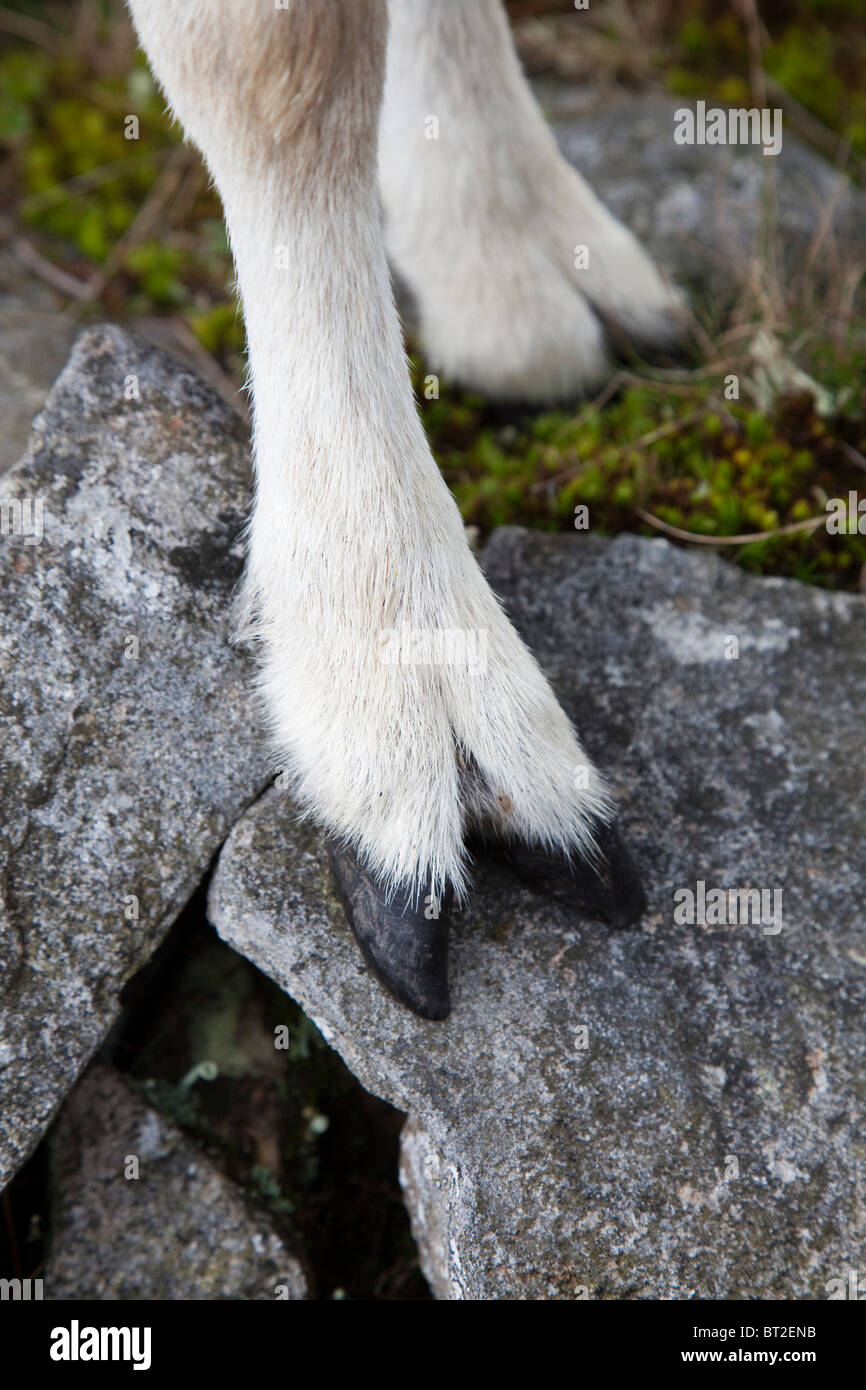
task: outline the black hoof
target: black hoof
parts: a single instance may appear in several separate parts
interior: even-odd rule
[[[600,859],[594,864],[581,859],[568,860],[519,843],[509,846],[508,855],[516,871],[528,884],[617,928],[630,926],[640,919],[646,909],[647,902],[635,861],[615,825],[599,824],[595,837]]]
[[[375,880],[359,862],[353,850],[328,840],[328,847],[335,878],[345,905],[350,926],[364,958],[385,986],[398,1000],[423,1018],[438,1021],[447,1018],[451,1009],[448,987],[448,931],[447,916],[451,895],[439,905],[439,917],[425,917],[425,910],[429,910],[429,895],[422,889],[417,904],[398,893],[389,903]]]

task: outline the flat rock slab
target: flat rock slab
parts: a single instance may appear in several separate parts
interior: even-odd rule
[[[116,327],[84,333],[36,422],[26,458],[3,478],[3,498],[22,501],[19,533],[0,536],[0,997],[0,1187],[26,1157],[116,1017],[121,986],[149,956],[193,891],[231,825],[268,778],[262,739],[251,714],[249,663],[228,646],[228,606],[242,564],[241,531],[249,487],[245,432],[233,412],[178,363]]]
[[[508,529],[495,534],[486,552],[487,571],[619,795],[625,829],[645,873],[651,906],[640,928],[615,934],[527,891],[496,861],[480,863],[474,899],[453,930],[452,1016],[444,1025],[421,1022],[389,998],[371,976],[351,940],[317,832],[298,823],[283,793],[270,789],[231,832],[211,884],[209,913],[221,935],[297,998],[365,1086],[409,1114],[403,1145],[403,1183],[426,1274],[438,1297],[479,1299],[666,1298],[825,1298],[830,1280],[866,1266],[866,947],[862,918],[866,881],[862,714],[866,672],[866,604],[859,597],[829,594],[788,581],[754,579],[713,557],[678,550],[661,540],[559,537]],[[678,922],[674,911],[703,882],[707,888],[781,890],[781,918],[722,925]]]
[[[50,1141],[54,1199],[51,1248],[44,1275],[45,1298],[68,1300],[297,1300],[309,1297],[305,1272],[266,1212],[256,1209],[186,1138],[140,1099],[119,1073],[108,1067],[94,1066],[65,1103]]]

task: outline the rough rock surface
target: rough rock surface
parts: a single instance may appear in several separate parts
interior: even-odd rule
[[[660,543],[550,540],[505,533],[489,549],[490,570],[617,786],[656,899],[642,930],[617,938],[529,895],[497,864],[481,865],[477,898],[456,936],[453,1020],[431,1031],[391,1004],[367,975],[348,936],[315,833],[300,829],[276,792],[242,819],[224,856],[212,900],[222,931],[305,1003],[365,1083],[408,1111],[403,1174],[429,1277],[440,1296],[570,1297],[584,1285],[595,1295],[820,1295],[837,1265],[863,1268],[863,1048],[862,777],[863,602],[745,577]],[[193,373],[117,328],[83,334],[35,427],[27,458],[3,477],[2,497],[43,503],[43,537],[0,536],[0,1186],[24,1160],[115,1018],[122,984],[150,956],[236,819],[268,778],[264,741],[251,715],[249,664],[226,645],[228,600],[242,560],[238,538],[248,494],[245,428]],[[674,145],[672,101],[639,97],[557,123],[563,150],[676,277],[719,297],[763,237],[768,175],[776,174],[781,240],[794,264],[823,220],[840,256],[862,235],[864,200],[788,133],[778,161],[751,150]],[[676,926],[672,893],[701,879],[726,886],[783,888],[784,930]],[[12,440],[43,390],[61,338],[39,359],[39,328],[6,320],[0,362]],[[722,635],[740,635],[739,660],[718,654]]]
[[[862,915],[866,878],[862,719],[866,669],[866,602],[780,580],[756,580],[711,556],[676,550],[663,540],[554,537],[511,529],[497,532],[486,552],[487,570],[619,795],[625,829],[645,873],[651,906],[640,928],[615,934],[527,891],[494,860],[480,864],[473,903],[453,930],[453,1014],[445,1024],[423,1023],[392,1001],[371,977],[349,935],[317,833],[298,824],[282,792],[270,789],[234,828],[211,884],[210,914],[221,935],[297,998],[366,1087],[408,1113],[402,1177],[427,1276],[437,1296],[448,1298],[825,1298],[828,1281],[866,1265],[866,953]],[[678,925],[674,893],[709,888],[782,890],[782,924]]]
[[[115,1018],[121,986],[149,956],[190,895],[237,816],[268,778],[262,738],[250,711],[250,664],[227,644],[229,600],[243,560],[239,538],[248,491],[245,433],[232,412],[178,363],[115,327],[84,333],[34,426],[29,454],[3,478],[3,497],[25,499],[33,532],[0,537],[0,1011],[0,1187],[23,1161]],[[42,505],[41,542],[34,540],[39,501]]]
[[[824,260],[819,248],[832,246],[834,267],[853,243],[862,252],[866,199],[843,174],[791,134],[783,120],[783,146],[778,156],[766,156],[755,146],[678,145],[674,143],[674,111],[691,103],[664,97],[638,96],[619,100],[605,108],[555,120],[555,131],[562,151],[582,173],[609,208],[639,236],[671,275],[697,292],[711,290],[716,298],[734,292],[754,256],[766,263],[768,240],[792,269],[802,264],[813,237],[827,218],[811,274],[819,272]]]
[[[140,1099],[119,1074],[105,1065],[93,1067],[65,1103],[51,1141],[54,1200],[52,1244],[44,1275],[45,1298],[81,1300],[242,1300],[305,1299],[308,1295],[305,1273],[267,1213],[253,1209],[240,1192],[187,1139]],[[137,1160],[138,1176],[132,1177],[131,1159]]]
[[[66,362],[76,329],[60,312],[61,299],[28,277],[21,264],[2,247],[3,219],[0,215],[0,417],[3,427],[0,433],[0,475],[18,462],[25,451],[33,418],[42,407],[50,389]]]

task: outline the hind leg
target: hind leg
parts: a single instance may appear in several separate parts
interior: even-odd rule
[[[680,333],[680,300],[636,240],[604,207],[574,168],[563,159],[521,72],[500,0],[391,0],[386,97],[380,131],[380,171],[389,255],[417,301],[423,341],[434,367],[490,395],[542,401],[575,394],[602,379],[608,365],[602,316],[638,344],[663,346]]]

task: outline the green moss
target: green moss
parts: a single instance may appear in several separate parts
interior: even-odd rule
[[[54,53],[23,46],[0,55],[0,140],[7,162],[4,176],[28,235],[39,234],[41,251],[75,274],[89,276],[81,260],[98,265],[114,254],[121,238],[129,231],[147,196],[165,174],[167,160],[181,140],[180,130],[172,124],[140,53],[130,69],[106,74],[103,58],[80,55],[71,47]],[[115,267],[107,302],[113,310],[125,303],[135,311],[149,312],[190,302],[206,284],[208,296],[223,298],[231,270],[224,238],[216,253],[210,228],[221,221],[219,202],[201,175],[201,191],[184,202],[183,226],[174,231],[161,215],[159,236],[134,244]]]
[[[413,370],[419,404],[435,455],[466,520],[486,532],[501,524],[521,524],[556,530],[574,530],[576,506],[588,506],[590,528],[609,535],[626,529],[659,534],[635,513],[639,507],[672,526],[702,536],[726,537],[773,530],[823,514],[825,497],[846,496],[851,487],[863,492],[862,473],[851,454],[862,431],[857,409],[832,422],[817,418],[810,397],[783,399],[771,417],[735,401],[727,404],[724,420],[709,400],[705,383],[674,395],[665,386],[651,382],[626,388],[599,413],[586,408],[522,416],[503,425],[495,413],[442,384],[439,401],[427,404],[420,389],[425,368],[414,358]],[[866,558],[866,536],[829,536],[824,529],[725,548],[727,556],[753,571],[787,574],[834,587],[855,587]]]
[[[779,39],[767,48],[764,59],[766,69],[790,94],[832,128],[846,105],[844,84],[838,73],[835,35],[829,29],[814,24],[807,29],[796,27],[787,28]]]
[[[228,352],[240,354],[243,350],[245,338],[243,324],[238,307],[234,302],[216,304],[202,311],[190,313],[188,319],[191,329],[204,348],[214,356],[220,356]]]
[[[179,304],[186,298],[186,292],[182,279],[187,259],[183,251],[154,240],[143,243],[131,249],[126,258],[126,267],[137,275],[143,292],[157,305]]]

